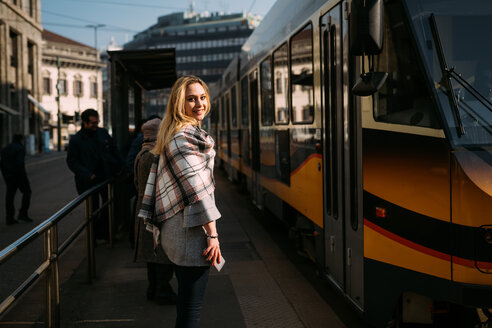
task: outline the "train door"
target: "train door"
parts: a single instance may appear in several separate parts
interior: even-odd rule
[[[340,35],[341,11],[340,5],[338,5],[322,17],[322,47],[324,111],[323,119],[324,127],[323,142],[324,196],[325,262],[329,276],[341,289],[345,290],[345,283],[344,270],[345,264],[344,225],[343,188],[343,174],[342,157],[343,145],[342,122],[342,83]]]
[[[321,23],[324,113],[323,118],[323,142],[324,201],[325,262],[329,276],[346,294],[357,305],[362,308],[363,294],[363,251],[362,228],[359,224],[360,174],[360,152],[358,139],[360,124],[354,111],[349,109],[349,72],[347,68],[349,64],[348,50],[344,48],[348,30],[342,14],[342,5],[338,4],[322,17]]]
[[[251,144],[252,172],[252,195],[253,201],[257,206],[261,206],[260,173],[260,146],[259,123],[258,87],[258,75],[256,70],[249,75],[250,103],[251,133]]]

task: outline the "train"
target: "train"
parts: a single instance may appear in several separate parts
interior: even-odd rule
[[[461,1],[421,0],[278,0],[242,47],[241,54],[231,61],[220,81],[210,87],[212,111],[203,124],[216,140],[218,164],[224,168],[229,178],[245,188],[256,206],[267,209],[287,225],[303,253],[315,263],[321,275],[374,327],[403,327],[408,324],[472,327],[492,317],[492,164],[492,49],[489,32],[492,28],[492,3],[478,0]]]

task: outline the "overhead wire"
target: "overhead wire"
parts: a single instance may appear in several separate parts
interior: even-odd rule
[[[255,4],[256,0],[253,0],[253,1],[248,11],[246,12],[250,13]]]
[[[71,28],[87,29],[87,26],[81,25],[66,24],[49,22],[43,22],[43,25],[52,26],[68,27]],[[117,28],[110,28],[104,27],[104,31],[116,32],[127,33],[137,33],[141,31]]]
[[[153,8],[169,9],[182,10],[186,10],[186,8],[182,7],[161,6],[160,5],[140,4],[142,3],[136,4],[132,3],[120,2],[107,1],[93,0],[68,0],[66,1],[77,2],[83,2],[85,3],[89,2],[97,4],[106,4],[122,6],[140,7]]]
[[[100,22],[89,20],[71,16],[69,15],[62,14],[43,9],[42,12],[47,13],[47,14],[60,17],[79,21],[94,24],[100,24]],[[139,31],[132,30],[125,28],[117,26],[111,25],[107,25],[107,23],[104,29],[106,30],[111,30],[107,28],[106,27],[107,27],[119,30],[133,33],[137,33]],[[56,23],[51,23],[52,25]],[[44,23],[42,24],[46,24],[48,23]]]

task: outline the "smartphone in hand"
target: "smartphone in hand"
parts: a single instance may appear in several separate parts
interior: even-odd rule
[[[216,268],[218,272],[220,272],[225,263],[225,260],[221,254],[220,259],[220,263],[216,262],[214,267]]]
[[[220,271],[224,265],[225,261],[225,260],[222,255],[221,253],[220,259],[220,263],[216,262],[214,267],[220,272]],[[203,250],[203,255],[206,256],[206,249]]]

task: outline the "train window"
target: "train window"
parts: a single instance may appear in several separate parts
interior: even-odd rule
[[[273,67],[274,85],[275,95],[274,99],[275,115],[275,124],[289,124],[288,97],[288,90],[287,86],[288,78],[288,51],[287,44],[284,44],[278,49],[273,53]]]
[[[244,77],[241,81],[241,118],[242,126],[246,128],[249,124],[249,119],[248,104],[249,106],[248,99],[248,81],[247,77]]]
[[[220,97],[217,99],[217,103],[218,115],[217,120],[219,129],[223,124],[222,119],[222,105]]]
[[[227,115],[226,113],[228,109],[225,101],[226,97],[224,96],[221,98],[222,102],[221,100],[222,107],[221,105],[222,110],[221,115],[222,113],[221,120],[221,124],[222,128],[226,128],[228,124],[227,119]]]
[[[261,121],[263,126],[268,126],[273,124],[273,104],[272,89],[271,66],[271,58],[269,57],[261,63],[260,80],[261,78]]]
[[[392,2],[385,6],[385,17],[384,44],[382,53],[376,58],[376,71],[389,72],[387,81],[374,98],[374,120],[382,122],[436,128],[440,127],[439,121],[435,112],[430,92],[426,87],[427,83],[424,79],[424,74],[421,69],[405,19],[402,6],[397,2]]]
[[[237,116],[236,94],[236,87],[233,87],[231,90],[231,114],[232,126],[233,128],[237,128],[238,127]]]
[[[212,109],[210,112],[210,115],[211,123],[216,125],[217,123],[218,125],[219,117],[219,111],[218,100],[214,101]]]
[[[225,97],[225,101],[224,112],[226,113],[225,116],[225,120],[226,124],[224,124],[224,128],[227,128],[228,131],[230,127],[230,111],[231,107],[230,94],[229,92]]]
[[[312,24],[308,25],[292,37],[291,42],[291,58],[290,56],[291,66],[290,78],[291,86],[292,120],[295,123],[312,123],[314,118],[313,69],[313,59]]]

